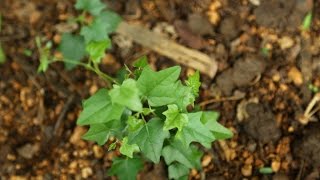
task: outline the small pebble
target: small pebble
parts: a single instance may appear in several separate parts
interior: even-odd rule
[[[201,165],[202,163],[202,167],[205,167],[209,165],[212,160],[212,157],[209,155],[205,155],[203,158]]]
[[[284,36],[278,40],[278,44],[279,43],[281,49],[284,50],[290,48],[294,45],[294,43],[293,39],[287,36]]]
[[[81,172],[81,177],[85,179],[86,179],[93,174],[93,172],[91,168],[90,167],[86,167],[82,169]]]
[[[277,161],[279,160],[275,160],[273,161],[272,162],[271,167],[273,171],[274,172],[278,172],[279,171],[281,166],[281,162]]]
[[[99,146],[98,145],[94,145],[93,148],[93,150],[95,158],[98,158],[99,159],[103,157],[104,153],[103,149]]]
[[[252,165],[244,165],[241,169],[241,171],[242,175],[247,177],[252,175]]]
[[[299,86],[303,83],[303,79],[302,74],[298,69],[299,68],[293,67],[289,70],[288,74],[288,78],[297,86]]]

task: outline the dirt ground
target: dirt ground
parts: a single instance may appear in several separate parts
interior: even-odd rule
[[[128,22],[140,24],[154,31],[163,33],[175,41],[187,47],[201,51],[215,59],[218,64],[218,72],[215,78],[202,77],[201,96],[198,101],[203,109],[216,110],[222,114],[219,121],[234,132],[234,138],[213,143],[212,149],[204,149],[205,154],[202,160],[203,171],[191,170],[190,179],[272,179],[276,180],[291,179],[320,179],[320,111],[305,114],[306,109],[315,97],[319,97],[320,77],[320,2],[316,0],[176,0],[169,1],[154,0],[109,0],[105,2]],[[119,155],[119,151],[107,152],[108,144],[102,147],[91,142],[83,141],[80,137],[87,129],[76,125],[76,120],[81,108],[81,101],[105,85],[96,75],[81,68],[77,68],[71,71],[64,70],[63,64],[52,64],[47,72],[38,74],[36,70],[39,63],[39,56],[35,43],[35,37],[40,36],[52,41],[55,49],[58,45],[61,33],[67,30],[78,31],[77,25],[68,23],[68,19],[77,15],[73,7],[74,1],[50,0],[0,0],[0,12],[2,16],[2,28],[0,34],[0,40],[8,61],[0,66],[0,179],[116,179],[107,176],[106,172],[110,166],[112,158]],[[125,64],[129,64],[138,57],[146,53],[152,66],[159,69],[177,64],[171,60],[116,34],[112,36],[113,48],[104,58],[101,66],[104,71],[114,75]],[[138,175],[138,179],[166,179],[167,173],[163,163],[154,166],[150,163],[145,163],[145,169]],[[308,12],[313,12],[312,26],[309,31],[300,30],[303,20]],[[263,167],[271,168],[274,172],[268,175],[258,171]],[[189,67],[183,67],[184,76],[193,69]],[[315,102],[314,109],[320,108],[320,102]]]

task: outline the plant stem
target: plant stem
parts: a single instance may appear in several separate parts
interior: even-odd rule
[[[115,79],[108,75],[104,73],[99,69],[98,64],[94,64],[94,66],[91,65],[86,63],[74,61],[64,59],[64,60],[55,59],[51,62],[66,62],[72,64],[81,66],[87,69],[88,70],[95,72],[97,75],[107,82],[108,86],[111,87],[111,82],[117,84],[119,83],[115,80]]]

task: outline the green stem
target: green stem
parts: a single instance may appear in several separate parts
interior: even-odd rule
[[[93,63],[93,68],[95,73],[96,73],[101,77],[106,80],[115,84],[119,84],[115,79],[101,71],[100,68],[99,68],[97,63]]]
[[[99,69],[97,64],[94,64],[94,66],[91,65],[86,63],[74,61],[64,59],[64,60],[55,59],[51,62],[64,62],[72,64],[81,66],[87,69],[88,70],[95,72],[96,74],[107,82],[109,87],[111,87],[111,83],[110,82],[117,84],[119,83],[115,80],[115,79],[108,75],[104,73]]]

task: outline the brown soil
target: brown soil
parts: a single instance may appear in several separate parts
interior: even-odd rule
[[[308,125],[303,125],[299,121],[315,93],[308,88],[311,83],[320,89],[320,1],[304,0],[190,0],[154,1],[142,0],[116,1],[106,0],[110,8],[114,9],[127,21],[142,24],[155,31],[164,33],[173,40],[191,48],[197,49],[215,58],[219,66],[217,76],[213,79],[203,76],[203,82],[199,101],[205,109],[218,111],[222,114],[219,121],[234,132],[234,137],[230,140],[215,142],[210,149],[206,149],[202,162],[203,172],[193,170],[190,174],[191,179],[268,179],[320,179],[320,156],[319,111],[310,117]],[[76,120],[81,108],[81,101],[101,87],[106,84],[94,74],[80,68],[70,71],[64,70],[62,64],[53,64],[46,73],[38,74],[36,70],[39,63],[39,56],[35,43],[35,37],[40,36],[52,41],[54,47],[53,54],[57,55],[56,49],[59,43],[61,33],[67,31],[78,32],[78,25],[67,23],[68,19],[77,15],[72,1],[46,0],[2,0],[0,4],[0,12],[2,16],[2,28],[0,34],[0,41],[6,54],[7,60],[0,68],[0,179],[113,179],[105,174],[111,164],[112,158],[119,155],[118,151],[107,152],[108,144],[102,147],[80,139],[86,128],[76,126]],[[158,69],[175,65],[173,61],[148,50],[118,35],[113,35],[113,48],[106,56],[101,65],[103,70],[114,75],[125,64],[129,64],[137,57],[147,52],[151,65]],[[141,179],[165,179],[167,173],[163,164],[153,166],[149,163],[145,163],[145,169],[137,176]],[[311,9],[313,13],[313,21],[311,31],[303,32],[300,28],[304,17]],[[271,167],[275,173],[265,175],[258,172],[261,167]],[[184,75],[194,69],[183,66]],[[33,52],[31,56],[24,55],[25,49]],[[266,47],[268,52],[262,52]]]

